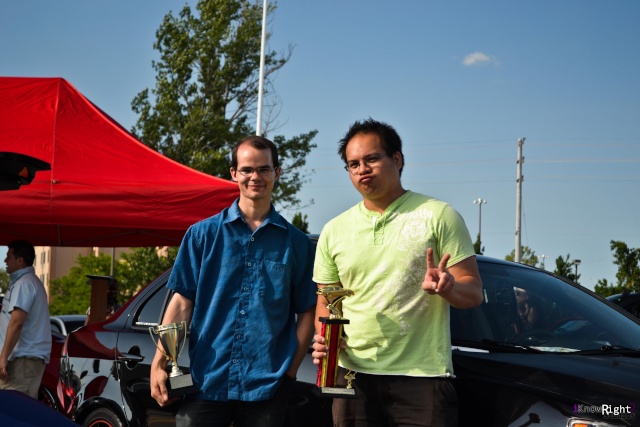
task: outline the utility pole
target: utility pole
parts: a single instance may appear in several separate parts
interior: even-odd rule
[[[515,255],[514,259],[516,263],[521,261],[521,212],[522,190],[522,183],[524,178],[522,174],[522,165],[524,162],[524,158],[522,154],[522,149],[525,139],[524,137],[518,140],[518,148],[517,171],[517,177],[516,184],[517,182],[516,195],[516,224]]]

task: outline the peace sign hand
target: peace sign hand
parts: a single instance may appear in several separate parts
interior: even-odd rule
[[[426,260],[427,268],[424,280],[422,284],[423,290],[432,295],[437,294],[444,296],[449,294],[455,285],[455,280],[454,276],[450,274],[446,267],[448,261],[450,257],[449,253],[444,254],[437,268],[434,261],[433,250],[430,246],[427,250]]]

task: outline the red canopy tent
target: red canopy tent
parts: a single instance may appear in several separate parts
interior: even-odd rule
[[[125,247],[178,245],[189,225],[215,214],[232,203],[239,194],[237,184],[193,170],[161,155],[143,144],[88,100],[63,78],[26,78],[0,77],[0,151],[22,153],[50,163],[51,171],[39,171],[32,182],[16,191],[0,191],[0,246],[14,239],[25,239],[37,246],[82,246]]]

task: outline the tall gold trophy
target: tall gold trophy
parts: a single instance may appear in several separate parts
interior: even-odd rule
[[[338,305],[344,298],[354,295],[353,291],[337,286],[326,286],[317,290],[317,294],[325,297],[328,302],[327,308],[330,312],[330,317],[319,317],[322,327],[320,332],[325,339],[325,343],[329,349],[326,357],[322,359],[321,363],[318,367],[317,380],[318,392],[320,396],[338,398],[355,397],[355,389],[353,389],[351,382],[354,377],[351,375],[344,376],[348,381],[346,387],[337,387],[338,365],[339,354],[341,350],[340,345],[343,335],[343,329],[344,325],[349,323],[349,319],[344,319]]]
[[[171,373],[170,373],[166,384],[168,392],[170,398],[177,397],[199,391],[194,385],[191,374],[182,372],[179,368],[177,361],[183,349],[186,339],[186,321],[181,322],[155,326],[149,328],[151,338],[154,342],[159,350],[172,365]],[[158,336],[157,340],[154,338],[154,334]]]

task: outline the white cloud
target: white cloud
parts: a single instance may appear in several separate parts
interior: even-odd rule
[[[482,52],[475,52],[465,56],[463,60],[463,65],[467,66],[471,66],[487,64],[492,63],[492,62],[497,63],[497,61],[488,55]]]

